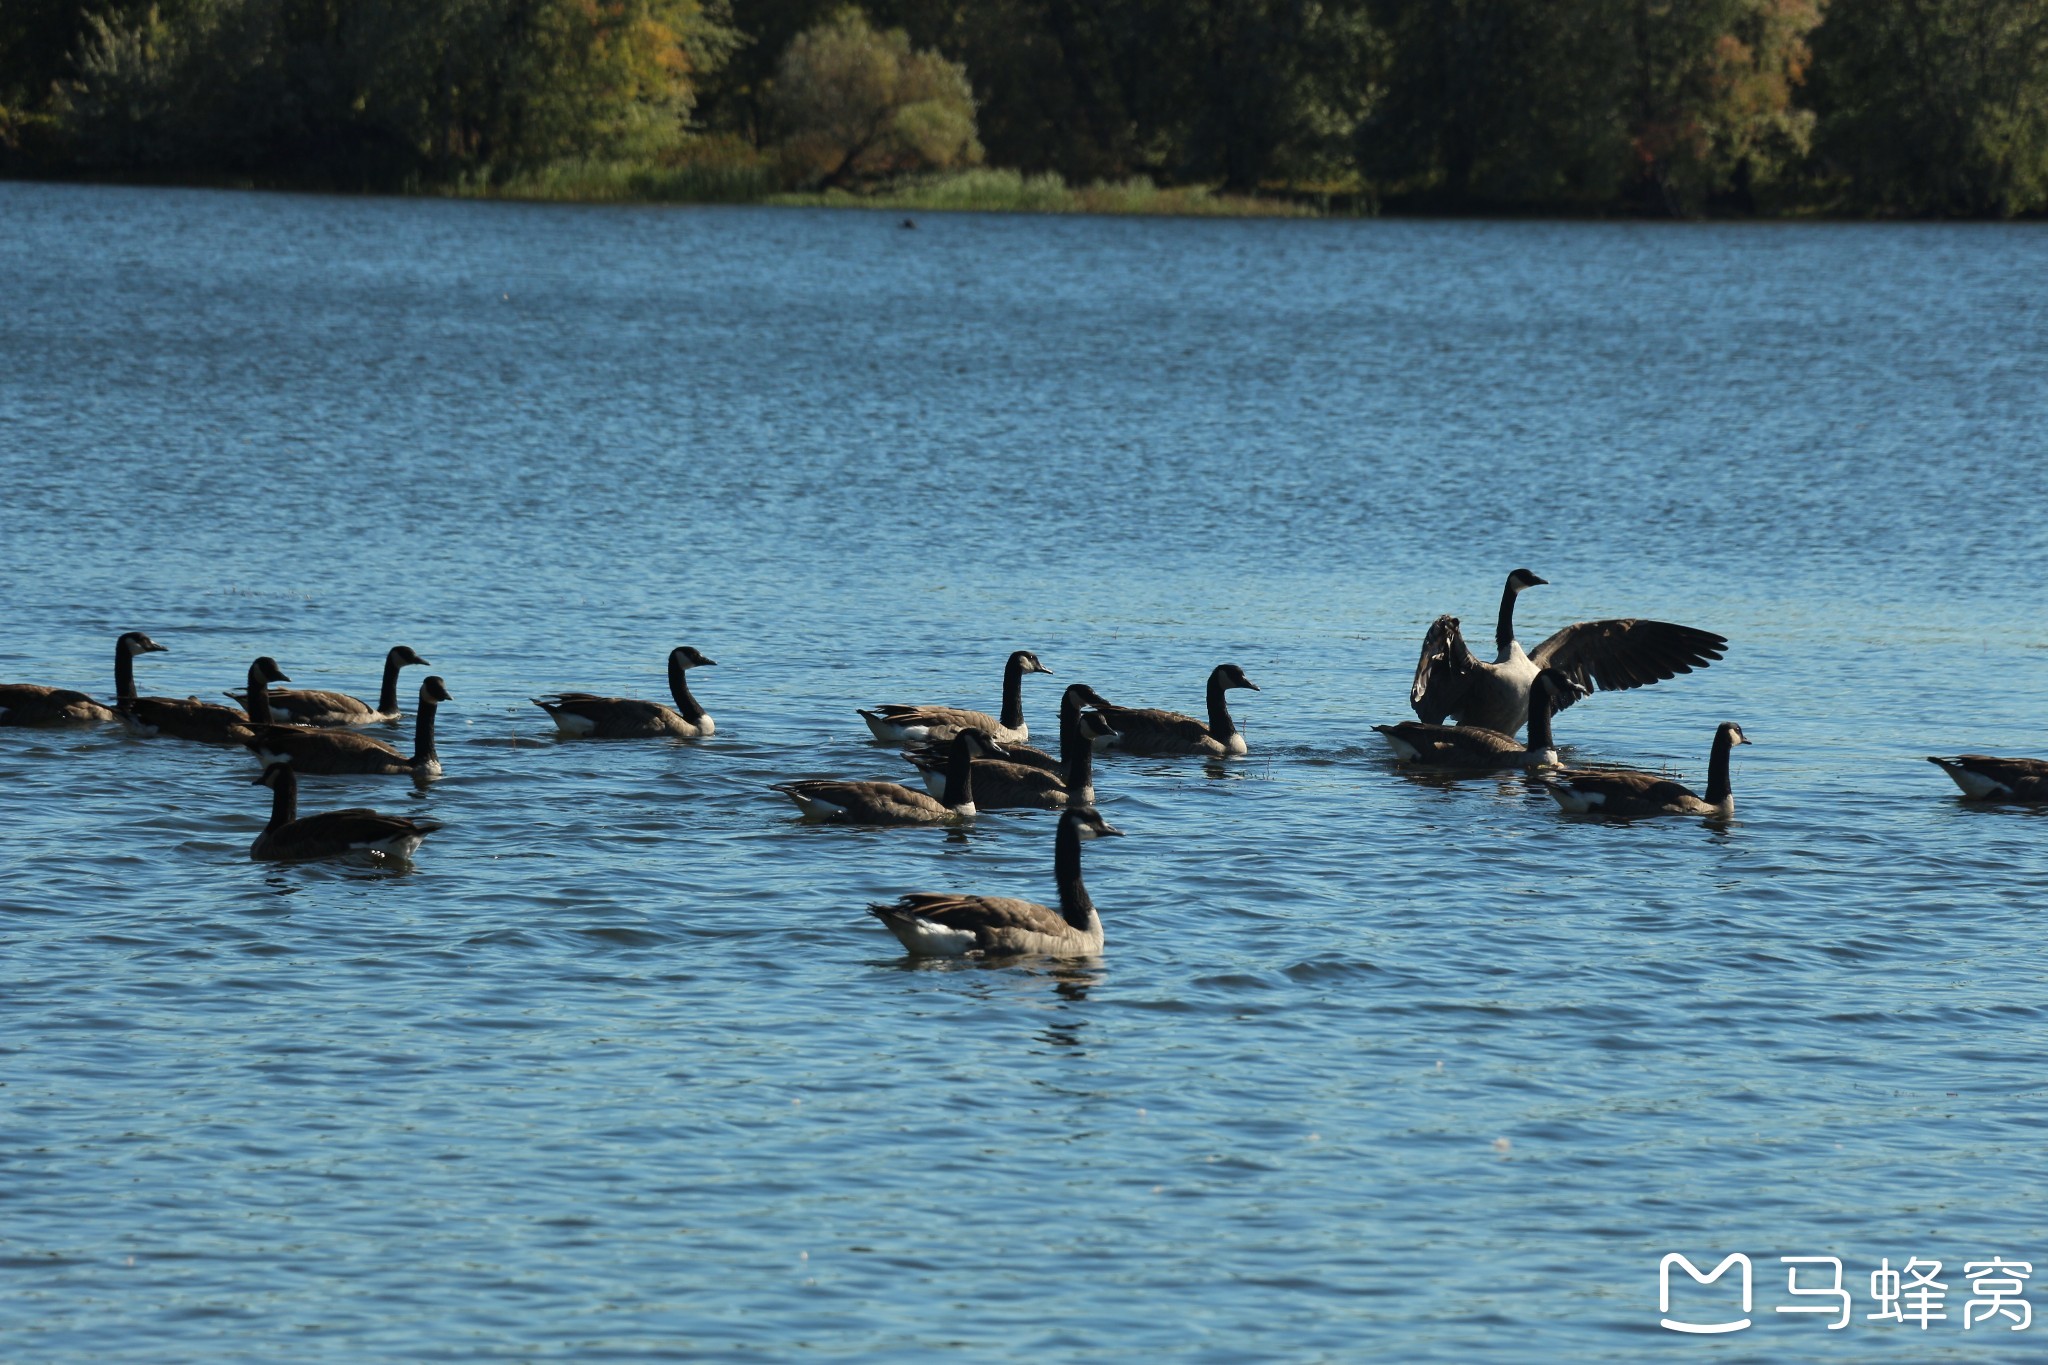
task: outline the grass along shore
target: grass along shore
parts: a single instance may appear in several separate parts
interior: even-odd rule
[[[492,185],[464,184],[453,189],[455,196],[534,201],[598,203],[738,203],[929,212],[956,211],[1230,217],[1318,217],[1315,207],[1289,200],[1218,194],[1204,186],[1161,188],[1142,177],[1120,182],[1071,187],[1055,172],[1027,176],[1015,170],[978,169],[903,179],[862,193],[835,189],[814,193],[785,192],[773,168],[767,165],[693,163],[670,168],[602,162],[569,162]]]

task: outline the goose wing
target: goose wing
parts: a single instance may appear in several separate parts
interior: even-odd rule
[[[889,905],[874,905],[869,908],[880,919],[920,920],[956,931],[972,932],[981,946],[988,946],[997,935],[1018,931],[1055,937],[1073,932],[1071,927],[1056,909],[1018,898],[957,895],[938,893],[912,893]]]
[[[960,729],[979,728],[996,735],[1007,730],[995,717],[982,712],[965,708],[930,705],[885,704],[871,709],[892,725],[930,727],[932,740],[949,738]]]
[[[1022,766],[1042,769],[1057,774],[1063,766],[1053,755],[1035,747],[1019,743],[1005,743],[1004,748],[1007,761]],[[943,772],[948,759],[947,746],[941,741],[917,741],[906,747],[904,756],[918,768]],[[977,760],[977,762],[988,762],[993,760]]]
[[[1191,716],[1166,710],[1130,708],[1110,705],[1095,708],[1116,734],[1128,740],[1135,739],[1147,744],[1172,743],[1189,747],[1198,747],[1211,739],[1206,723]]]
[[[140,725],[172,737],[219,743],[244,743],[254,733],[246,713],[238,709],[200,701],[196,698],[177,699],[144,697],[115,709],[125,717],[131,717]]]
[[[2005,758],[1974,754],[1944,758],[1929,756],[1929,761],[1943,768],[1969,794],[1980,798],[2000,796],[2028,800],[2048,800],[2048,761],[2022,758]]]
[[[1372,728],[1387,737],[1390,743],[1406,761],[1428,764],[1490,763],[1519,760],[1527,753],[1527,747],[1511,736],[1478,726],[1450,726],[1417,722],[1402,722],[1394,725],[1377,725]]]
[[[978,809],[1059,808],[1066,804],[1066,785],[1058,774],[1033,766],[996,759],[974,759],[971,765],[974,801]],[[935,755],[905,754],[906,759],[921,772],[943,775],[949,765]]]
[[[952,817],[953,812],[937,799],[898,783],[877,780],[859,781],[812,779],[779,784],[772,788],[790,797],[808,815],[857,823],[892,823],[925,822]]]
[[[1459,617],[1444,615],[1437,618],[1425,636],[1411,689],[1411,707],[1425,724],[1440,725],[1450,716],[1466,710],[1473,676],[1479,669],[1479,660],[1472,654],[1463,637]]]
[[[597,723],[652,723],[672,713],[672,709],[657,702],[605,696],[582,692],[564,692],[530,699],[548,713],[567,712]]]
[[[360,770],[347,765],[386,763],[404,765],[409,761],[398,750],[383,742],[351,730],[308,729],[291,726],[272,725],[257,728],[243,745],[265,761],[287,760],[300,771],[315,773]]]
[[[333,691],[304,689],[270,689],[267,698],[274,712],[284,714],[292,723],[344,724],[376,714],[370,705],[352,696]],[[233,689],[225,694],[246,708],[247,689]]]
[[[1707,631],[1666,622],[1633,618],[1581,622],[1569,625],[1542,642],[1529,656],[1537,668],[1556,668],[1586,692],[1622,690],[1644,686],[1704,667],[1724,656],[1727,638]],[[1558,710],[1575,703],[1580,693],[1568,688],[1556,703]]]
[[[332,855],[367,846],[383,845],[395,840],[418,839],[442,827],[439,821],[414,819],[382,814],[370,808],[349,808],[306,816],[284,825],[271,847],[280,856],[315,856]]]
[[[1562,786],[1582,795],[1600,798],[1591,809],[1602,814],[1640,814],[1680,807],[1699,799],[1692,791],[1677,781],[1651,773],[1629,770],[1569,770],[1550,778],[1550,786]]]
[[[0,686],[0,725],[23,726],[66,725],[110,721],[116,718],[113,711],[81,692],[41,685],[17,684]]]

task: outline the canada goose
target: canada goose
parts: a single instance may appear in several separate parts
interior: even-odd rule
[[[298,772],[310,774],[362,774],[438,776],[442,770],[435,744],[435,717],[438,704],[452,700],[441,677],[434,675],[425,679],[420,689],[413,756],[408,758],[386,743],[349,729],[311,729],[293,726],[269,725],[257,729],[243,744],[267,766],[288,762]]]
[[[944,797],[938,799],[898,783],[877,780],[857,781],[814,779],[778,784],[772,789],[788,796],[807,818],[853,824],[887,825],[937,823],[969,818],[976,814],[972,768],[975,757],[1002,756],[1004,749],[979,728],[960,729],[953,738]]]
[[[1183,714],[1163,710],[1127,708],[1098,702],[1096,706],[1116,734],[1115,748],[1141,755],[1196,754],[1218,757],[1244,755],[1248,747],[1225,706],[1228,689],[1259,690],[1236,664],[1226,663],[1214,668],[1207,683],[1208,724]]]
[[[1943,769],[1961,790],[1966,799],[1983,801],[2048,802],[2048,761],[2022,758],[2003,758],[1980,755],[1962,755],[1949,758],[1929,756],[1927,760]]]
[[[272,811],[268,824],[251,845],[250,857],[261,860],[290,861],[344,856],[353,853],[367,853],[393,859],[408,859],[427,835],[443,827],[439,821],[384,815],[363,807],[339,810],[296,818],[297,780],[289,764],[269,764],[252,782],[273,789]]]
[[[1055,835],[1055,877],[1059,898],[1059,909],[1016,898],[922,893],[907,894],[892,904],[871,904],[869,908],[913,955],[947,957],[1015,955],[1088,956],[1099,954],[1103,946],[1102,922],[1081,878],[1080,845],[1085,840],[1122,834],[1092,808],[1075,806],[1062,813]]]
[[[918,740],[945,740],[964,728],[980,728],[1001,744],[1024,741],[1030,737],[1021,706],[1021,679],[1028,673],[1052,674],[1030,650],[1017,650],[1010,655],[1005,665],[1000,718],[965,708],[931,705],[883,704],[871,710],[858,710],[877,741],[899,745]]]
[[[154,650],[117,651],[117,711],[130,732],[141,737],[167,737],[221,744],[247,743],[257,726],[267,723],[267,684],[273,681],[289,681],[269,656],[261,656],[251,663],[247,677],[251,710],[245,711],[192,698],[182,699],[135,697],[132,673],[133,652],[161,652],[165,648],[157,645]]]
[[[272,690],[269,695],[272,722],[316,726],[355,726],[400,719],[397,692],[400,669],[410,666],[429,666],[429,662],[402,644],[387,651],[378,703],[375,708],[354,697],[334,691],[289,689]],[[225,694],[240,703],[245,703],[246,691],[231,691]]]
[[[1629,818],[1669,814],[1696,815],[1718,820],[1731,819],[1734,809],[1730,773],[1730,759],[1733,746],[1750,743],[1737,723],[1724,721],[1717,729],[1712,747],[1707,788],[1704,799],[1674,780],[1643,772],[1627,770],[1568,770],[1545,778],[1547,789],[1565,812]]]
[[[1560,764],[1553,741],[1551,720],[1561,698],[1575,695],[1577,688],[1560,670],[1545,668],[1532,686],[1527,745],[1506,734],[1476,726],[1446,726],[1413,721],[1371,727],[1384,736],[1398,761],[1432,766],[1470,768],[1542,767]]]
[[[1101,700],[1091,687],[1077,682],[1065,688],[1060,707],[1061,767],[1056,770],[1018,757],[1021,753],[1043,758],[1042,752],[1022,745],[1005,745],[1006,758],[974,760],[972,771],[977,809],[1057,808],[1095,804],[1092,776],[1095,736],[1113,734],[1101,714],[1081,708]],[[948,763],[930,745],[923,745],[905,754],[906,760],[919,770],[930,793],[941,797]]]
[[[120,719],[117,711],[81,692],[33,684],[0,685],[0,726],[53,727],[110,723]],[[116,671],[117,697],[133,698],[132,657],[137,652],[158,652],[165,649],[140,632],[127,632],[117,640]]]
[[[686,670],[716,664],[691,646],[680,646],[671,651],[668,661],[669,681],[676,709],[658,703],[577,692],[553,694],[530,700],[548,713],[564,736],[610,738],[637,738],[667,735],[682,738],[705,738],[716,732],[713,720],[688,690]]]
[[[1464,642],[1458,617],[1439,616],[1426,635],[1411,691],[1411,705],[1422,722],[1436,724],[1448,719],[1513,735],[1527,723],[1529,687],[1542,668],[1557,667],[1583,692],[1631,689],[1702,668],[1723,657],[1728,640],[1718,634],[1665,622],[1633,618],[1580,622],[1561,629],[1526,654],[1513,634],[1514,603],[1521,592],[1547,582],[1523,567],[1508,575],[1500,605],[1496,631],[1497,657],[1491,664],[1476,658]],[[1560,698],[1559,710],[1572,704],[1576,693]]]

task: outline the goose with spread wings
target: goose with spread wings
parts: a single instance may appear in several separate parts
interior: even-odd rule
[[[1465,644],[1458,617],[1439,616],[1425,638],[1411,691],[1411,706],[1424,723],[1441,724],[1446,718],[1513,736],[1527,723],[1531,685],[1542,670],[1556,669],[1582,692],[1623,690],[1647,685],[1707,666],[1723,657],[1728,642],[1723,636],[1687,626],[1638,618],[1607,619],[1570,624],[1526,653],[1514,634],[1513,613],[1519,593],[1547,582],[1524,567],[1509,574],[1501,599],[1496,632],[1497,657],[1490,663],[1479,658]],[[1570,706],[1579,693],[1569,692],[1558,700],[1559,709]]]

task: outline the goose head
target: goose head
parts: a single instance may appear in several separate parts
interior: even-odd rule
[[[1724,740],[1732,746],[1737,745],[1752,744],[1745,734],[1741,726],[1734,722],[1723,722],[1717,729],[1717,741]]]
[[[414,666],[431,666],[429,661],[420,656],[408,646],[399,645],[394,647],[388,652],[387,661],[399,667]]]
[[[1101,742],[1115,734],[1106,718],[1099,712],[1090,710],[1082,712],[1079,721],[1083,734],[1094,744],[1099,746]]]
[[[261,785],[275,789],[284,784],[296,783],[288,763],[282,762],[275,762],[266,765],[260,773],[251,779],[251,785]]]
[[[1212,674],[1212,681],[1219,683],[1224,689],[1235,689],[1260,690],[1257,685],[1250,681],[1239,666],[1233,663],[1227,663],[1218,666]]]
[[[1009,662],[1011,666],[1016,668],[1022,673],[1040,673],[1051,675],[1053,671],[1043,665],[1032,651],[1018,650],[1011,655]]]
[[[252,662],[250,670],[252,682],[259,678],[267,683],[290,682],[290,678],[282,672],[275,660],[269,656],[260,656]]]
[[[1508,575],[1507,586],[1512,592],[1519,593],[1533,587],[1547,585],[1547,580],[1540,578],[1527,568],[1516,568]]]
[[[136,631],[121,635],[117,642],[117,648],[120,653],[130,656],[143,653],[158,652],[168,652],[168,647],[156,642],[144,633]]]
[[[715,666],[715,661],[707,657],[694,647],[688,646],[679,646],[671,651],[670,663],[684,669],[706,666]]]
[[[955,743],[957,747],[965,749],[970,758],[981,757],[1006,757],[1008,751],[985,730],[977,727],[969,727],[958,732]]]
[[[420,694],[423,703],[430,702],[439,703],[452,701],[452,697],[446,688],[443,679],[438,675],[431,675],[423,681]]]
[[[1080,840],[1090,840],[1102,837],[1122,837],[1123,831],[1111,825],[1093,807],[1071,807],[1062,814],[1061,824],[1073,832]]]
[[[1084,705],[1100,707],[1111,705],[1089,685],[1077,682],[1069,685],[1064,689],[1062,700],[1062,708],[1077,708]]]

